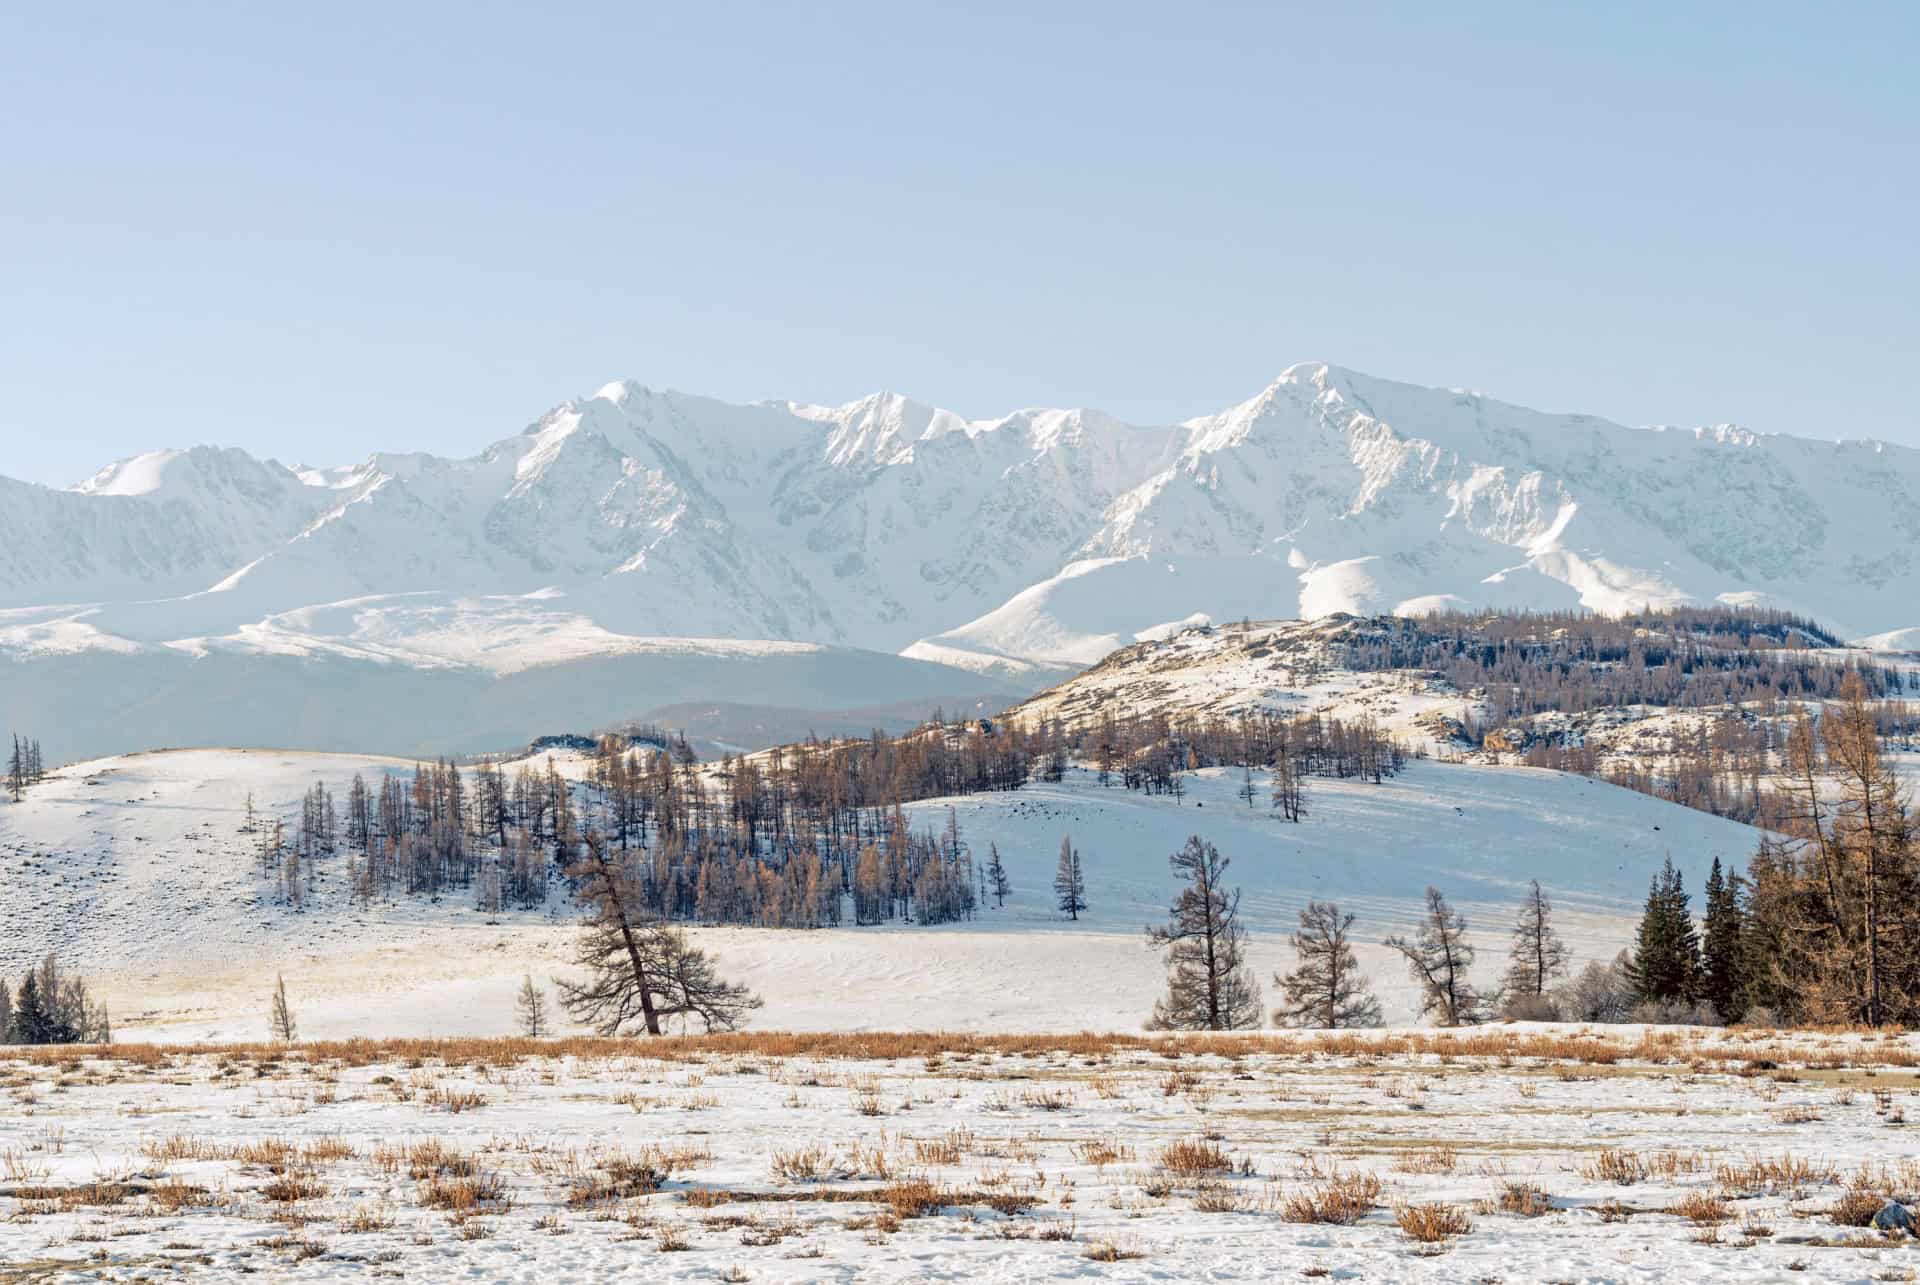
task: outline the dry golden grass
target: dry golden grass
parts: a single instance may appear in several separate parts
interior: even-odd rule
[[[915,1161],[920,1164],[941,1165],[957,1165],[973,1150],[975,1142],[971,1129],[955,1128],[939,1139],[914,1140],[911,1144]]]
[[[498,1175],[482,1173],[459,1177],[435,1177],[422,1184],[418,1193],[418,1202],[424,1208],[443,1210],[457,1217],[467,1217],[483,1213],[505,1213],[512,1205],[503,1180]]]
[[[425,1104],[455,1114],[487,1105],[488,1097],[477,1091],[457,1088],[451,1089],[436,1084],[428,1089],[422,1099]]]
[[[1144,1252],[1130,1244],[1110,1239],[1102,1239],[1089,1244],[1083,1252],[1082,1256],[1091,1261],[1108,1263],[1139,1259],[1145,1257]]]
[[[1194,1192],[1193,1205],[1197,1211],[1207,1213],[1244,1213],[1252,1207],[1252,1202],[1242,1190],[1228,1183],[1210,1179],[1200,1183]]]
[[[1428,1244],[1441,1242],[1450,1237],[1467,1234],[1471,1229],[1471,1223],[1464,1211],[1444,1202],[1398,1206],[1395,1210],[1395,1220],[1401,1231],[1412,1240]]]
[[[173,1215],[187,1208],[208,1206],[215,1203],[215,1198],[205,1187],[189,1184],[177,1177],[171,1177],[151,1186],[147,1193],[157,1211]]]
[[[436,1062],[446,1067],[510,1067],[523,1060],[606,1059],[643,1054],[664,1061],[692,1061],[703,1057],[891,1060],[990,1055],[1030,1056],[1059,1053],[1092,1058],[1134,1051],[1167,1055],[1466,1059],[1532,1059],[1602,1066],[1628,1061],[1743,1069],[1752,1064],[1796,1064],[1811,1069],[1920,1068],[1920,1050],[1903,1042],[1861,1038],[1874,1033],[1858,1028],[1816,1028],[1774,1033],[1772,1037],[1750,1041],[1689,1042],[1677,1031],[1654,1031],[1632,1038],[1607,1034],[1521,1032],[1511,1030],[1326,1032],[1308,1035],[1233,1033],[1162,1035],[1107,1033],[994,1035],[968,1032],[843,1033],[754,1031],[639,1039],[577,1036],[542,1040],[516,1038],[364,1039],[297,1044],[46,1046],[0,1046],[0,1059],[35,1065],[104,1062],[130,1069],[159,1070],[178,1059],[215,1054],[261,1067],[329,1063],[351,1068],[389,1062]],[[1809,1046],[1809,1036],[1848,1037]]]
[[[1715,1196],[1702,1192],[1691,1192],[1669,1206],[1666,1212],[1685,1218],[1699,1226],[1716,1226],[1731,1219],[1731,1211],[1726,1202]]]
[[[1867,1227],[1885,1203],[1880,1196],[1859,1187],[1853,1187],[1842,1194],[1827,1212],[1829,1219],[1837,1225],[1852,1227]]]
[[[1786,1194],[1797,1197],[1816,1186],[1833,1184],[1839,1181],[1838,1171],[1828,1163],[1810,1161],[1784,1153],[1775,1157],[1753,1155],[1738,1162],[1725,1163],[1716,1169],[1715,1178],[1724,1195],[1735,1198],[1764,1194]]]
[[[259,1189],[261,1195],[272,1202],[287,1203],[321,1198],[328,1194],[325,1184],[319,1180],[318,1176],[309,1171],[289,1170],[280,1173]]]
[[[915,1218],[936,1211],[945,1204],[944,1193],[925,1177],[915,1177],[891,1183],[880,1191],[878,1197],[899,1219]]]
[[[1458,1164],[1458,1150],[1450,1145],[1437,1145],[1404,1155],[1395,1163],[1395,1168],[1402,1172],[1427,1175],[1452,1173]]]
[[[1280,1215],[1286,1222],[1346,1225],[1357,1221],[1377,1205],[1381,1189],[1379,1178],[1371,1173],[1341,1174],[1289,1197],[1281,1204]]]
[[[809,1183],[846,1177],[846,1171],[836,1163],[831,1153],[817,1143],[810,1143],[800,1147],[774,1151],[770,1158],[770,1168],[774,1179],[784,1182]]]
[[[159,1138],[146,1139],[141,1143],[140,1152],[145,1158],[158,1164],[174,1162],[211,1160],[225,1157],[223,1149],[209,1139],[183,1134],[177,1134]]]
[[[672,1157],[656,1148],[648,1148],[637,1156],[613,1153],[598,1157],[593,1168],[572,1174],[567,1184],[566,1201],[571,1207],[606,1205],[657,1192],[675,1168]]]
[[[284,1139],[262,1139],[251,1142],[236,1144],[227,1150],[225,1157],[242,1165],[262,1167],[276,1173],[283,1172],[296,1163],[298,1158],[298,1148],[292,1143]]]
[[[1232,1161],[1215,1142],[1202,1138],[1176,1140],[1162,1149],[1157,1158],[1160,1168],[1185,1178],[1230,1171],[1233,1167]]]
[[[1104,1140],[1092,1139],[1075,1145],[1073,1153],[1076,1158],[1098,1170],[1103,1170],[1107,1165],[1118,1162],[1130,1162],[1135,1157],[1131,1147],[1117,1146]]]
[[[1582,1168],[1582,1174],[1590,1179],[1613,1182],[1622,1185],[1631,1185],[1648,1177],[1648,1165],[1638,1154],[1620,1149],[1603,1148],[1594,1159]]]
[[[1494,1202],[1495,1207],[1501,1212],[1530,1218],[1544,1215],[1552,1211],[1551,1201],[1543,1190],[1535,1184],[1523,1182],[1505,1182]]]
[[[385,1205],[363,1205],[343,1216],[337,1224],[341,1231],[351,1233],[376,1233],[390,1230],[395,1222],[391,1212]]]
[[[471,1176],[477,1172],[477,1164],[472,1158],[441,1140],[429,1138],[405,1146],[400,1152],[401,1162],[409,1177],[417,1181],[439,1178],[461,1178]]]

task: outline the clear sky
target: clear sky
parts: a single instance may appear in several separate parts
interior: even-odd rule
[[[847,400],[883,387],[980,417],[1027,405],[1090,405],[1145,423],[1204,413],[1253,394],[1286,365],[1305,358],[1635,423],[1736,421],[1761,430],[1920,442],[1920,4],[849,5],[200,4],[10,4],[0,13],[0,473],[66,485],[111,458],[162,445],[232,443],[291,462],[344,463],[377,448],[470,452],[615,377],[735,399]]]

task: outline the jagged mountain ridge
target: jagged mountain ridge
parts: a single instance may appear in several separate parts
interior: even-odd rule
[[[352,468],[299,469],[207,447],[114,464],[71,492],[0,482],[0,644],[18,656],[95,648],[375,655],[385,663],[513,669],[615,650],[634,637],[717,637],[828,642],[1004,671],[1089,663],[1112,648],[1198,618],[1315,616],[1458,605],[1624,608],[1688,601],[1765,602],[1809,613],[1855,635],[1908,628],[1920,574],[1896,547],[1920,533],[1920,452],[1873,442],[1831,443],[1718,429],[1635,430],[1585,416],[1542,414],[1470,393],[1412,387],[1317,363],[1292,367],[1252,400],[1179,425],[1139,428],[1091,411],[1031,411],[975,422],[886,393],[833,409],[785,402],[741,406],[622,382],[563,405],[470,459],[380,454]]]

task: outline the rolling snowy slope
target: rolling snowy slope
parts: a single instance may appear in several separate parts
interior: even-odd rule
[[[1749,828],[1603,784],[1547,771],[1419,762],[1383,785],[1315,780],[1306,821],[1291,825],[1235,797],[1238,775],[1198,772],[1183,802],[1104,788],[1079,770],[1059,784],[910,805],[914,828],[940,830],[951,806],[977,860],[997,844],[1015,887],[1009,902],[959,926],[798,930],[698,929],[696,934],[768,1000],[757,1024],[774,1028],[1059,1030],[1138,1027],[1160,982],[1161,962],[1142,944],[1142,925],[1162,918],[1174,886],[1165,859],[1191,832],[1205,835],[1231,857],[1253,941],[1252,962],[1263,979],[1291,963],[1285,937],[1306,898],[1336,898],[1360,915],[1361,952],[1396,1022],[1412,1019],[1414,999],[1401,970],[1375,942],[1411,925],[1428,882],[1446,889],[1476,929],[1485,981],[1497,977],[1513,906],[1527,880],[1538,877],[1557,897],[1563,929],[1580,958],[1609,958],[1627,942],[1649,875],[1670,852],[1696,889],[1710,859],[1743,860],[1758,836]],[[0,946],[0,968],[12,973],[50,948],[100,980],[126,1037],[258,1036],[265,976],[283,969],[301,996],[308,1035],[506,1031],[512,991],[523,974],[562,971],[572,934],[558,891],[544,908],[483,916],[463,894],[356,910],[344,896],[344,858],[323,864],[314,897],[301,912],[273,903],[240,828],[249,794],[262,814],[289,818],[316,779],[344,798],[351,775],[411,770],[397,760],[260,751],[188,751],[130,756],[64,768],[19,806],[0,807],[0,920],[17,927]],[[1083,850],[1091,909],[1074,923],[1054,912],[1050,881],[1063,834]]]

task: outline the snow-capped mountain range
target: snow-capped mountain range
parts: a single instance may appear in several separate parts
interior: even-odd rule
[[[561,406],[469,459],[383,454],[344,468],[290,467],[230,449],[165,450],[112,465],[69,491],[0,480],[0,649],[20,660],[114,656],[303,658],[497,675],[659,650],[663,639],[765,640],[885,652],[1030,686],[1191,620],[1416,610],[1436,604],[1613,608],[1719,600],[1793,607],[1856,637],[1919,625],[1920,451],[1876,443],[1757,435],[1738,428],[1632,429],[1588,416],[1539,413],[1473,393],[1412,387],[1321,364],[1294,365],[1254,398],[1182,425],[1135,427],[1090,410],[1031,410],[977,422],[885,393],[833,408],[783,402],[738,405],[621,382]]]

